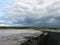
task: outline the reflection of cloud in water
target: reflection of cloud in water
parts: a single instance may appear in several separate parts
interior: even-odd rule
[[[8,43],[9,41],[14,42],[18,43],[17,42],[23,43],[23,42],[28,40],[27,36],[28,37],[31,37],[29,38],[39,36],[42,32],[34,30],[33,31],[31,30],[26,31],[28,30],[0,30],[0,44],[2,44],[2,45],[6,43],[4,42]]]

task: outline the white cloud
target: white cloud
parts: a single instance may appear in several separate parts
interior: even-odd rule
[[[42,21],[43,22],[43,20],[45,20],[44,22],[46,22],[46,21],[47,20],[49,20],[47,22],[51,23],[53,23],[55,20],[54,16],[55,17],[60,17],[60,0],[28,0],[30,1],[26,0],[12,0],[15,2],[11,5],[9,5],[5,7],[5,16],[6,14],[5,18],[9,19],[7,20],[13,22],[18,22],[19,20],[23,22],[25,21],[27,17],[32,19],[34,22],[34,23],[41,22],[42,19]],[[47,19],[49,18],[47,17],[54,17],[51,19],[52,18]],[[45,17],[47,18],[46,20],[45,19],[42,18],[46,18]],[[33,22],[32,21],[32,23],[33,23]]]
[[[47,21],[49,23],[56,23],[57,22],[55,18],[52,18]]]

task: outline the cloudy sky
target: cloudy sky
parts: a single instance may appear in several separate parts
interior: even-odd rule
[[[2,25],[15,26],[20,26],[29,27],[27,26],[34,27],[60,27],[60,0],[0,0],[0,24]]]

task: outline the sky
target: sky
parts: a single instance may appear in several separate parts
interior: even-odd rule
[[[0,0],[0,24],[3,25],[14,26],[27,27],[60,27],[60,0]]]

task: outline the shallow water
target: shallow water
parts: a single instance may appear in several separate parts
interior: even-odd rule
[[[0,45],[14,45],[23,43],[23,42],[28,40],[29,38],[26,37],[36,37],[40,35],[41,34],[43,33],[41,31],[33,30],[19,30],[13,29],[15,30],[0,30]]]

